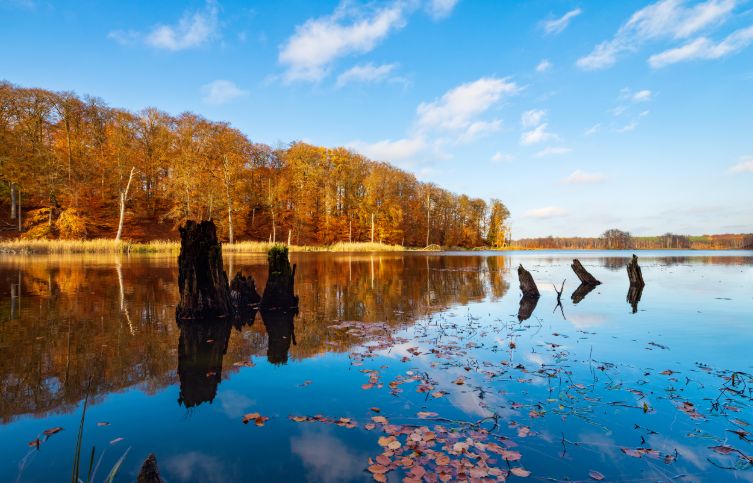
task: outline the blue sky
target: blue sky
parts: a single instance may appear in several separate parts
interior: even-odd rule
[[[347,146],[415,173],[419,178],[468,195],[504,200],[512,212],[513,237],[549,235],[596,235],[613,226],[639,234],[675,232],[696,234],[753,231],[753,2],[749,0],[565,1],[398,0],[381,2],[288,0],[259,2],[219,1],[163,2],[0,0],[0,78],[17,84],[101,96],[109,105],[137,110],[151,105],[174,114],[190,110],[214,120],[228,120],[254,140],[274,145],[299,140],[327,146]]]

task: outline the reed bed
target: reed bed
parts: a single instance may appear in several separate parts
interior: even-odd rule
[[[180,250],[180,241],[153,241],[145,243],[137,243],[105,239],[83,240],[35,240],[16,239],[0,242],[0,254],[86,254],[133,253],[177,254]],[[342,242],[327,246],[298,246],[294,245],[289,247],[290,252],[366,252],[405,251],[405,247],[380,243],[360,242],[350,243]],[[271,242],[241,241],[233,244],[223,243],[223,252],[228,253],[265,253],[276,244]]]

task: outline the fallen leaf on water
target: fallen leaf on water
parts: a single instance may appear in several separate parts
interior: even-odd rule
[[[426,412],[422,411],[417,413],[417,416],[422,419],[430,418],[438,416],[438,413],[434,412]]]
[[[374,416],[370,419],[376,423],[388,424],[386,423],[388,422],[387,419],[383,416]]]
[[[97,426],[101,426],[100,427],[104,426],[108,426],[111,424],[108,422],[104,422],[105,421],[101,422],[97,422]]]
[[[448,394],[442,391],[437,391],[431,394],[433,398],[440,398]]]
[[[37,448],[38,450],[41,444],[40,438],[39,440],[38,438],[34,440],[29,442],[28,445],[28,446]]]
[[[313,382],[310,380],[305,380],[305,381],[297,386],[301,387],[305,387],[311,384]]]
[[[63,428],[61,427],[56,427],[48,429],[47,429],[43,431],[43,434],[47,436],[50,436],[55,434],[63,430]]]
[[[371,407],[370,410],[376,413],[380,413],[381,411],[381,409],[377,407]]]
[[[375,474],[383,474],[389,471],[390,470],[386,467],[380,464],[374,464],[368,467],[368,471]]]
[[[289,416],[289,419],[293,420],[295,422],[302,422],[307,421],[307,418],[303,416]]]
[[[465,379],[461,376],[462,377],[458,377],[453,383],[457,385],[462,385],[465,383]]]
[[[736,451],[735,449],[729,446],[723,445],[718,445],[720,446],[715,446],[708,448],[720,454],[726,455]]]
[[[124,439],[125,438],[120,437],[115,439],[114,439],[110,441],[110,444],[113,445],[118,443]]]
[[[253,420],[257,426],[262,427],[267,420],[269,420],[269,417],[262,416],[258,413],[250,413],[243,416],[242,422],[245,424]]]
[[[510,469],[511,473],[519,477],[528,477],[531,473],[531,472],[521,467],[514,467]]]
[[[603,474],[598,471],[594,470],[590,470],[589,473],[590,478],[597,481],[601,481],[605,478]]]
[[[675,371],[669,370],[670,369],[660,372],[660,374],[665,375],[671,375],[675,373]]]

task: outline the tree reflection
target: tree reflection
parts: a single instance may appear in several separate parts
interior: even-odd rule
[[[223,358],[227,351],[231,328],[231,323],[226,319],[182,320],[176,319],[180,332],[178,347],[178,372],[180,383],[180,393],[178,403],[188,408],[194,407],[206,402],[210,403],[214,400],[218,386],[222,378],[222,368]]]
[[[287,364],[289,351],[291,344],[296,345],[294,318],[298,311],[282,310],[262,310],[260,313],[268,337],[267,344],[267,358],[270,363],[278,365]]]

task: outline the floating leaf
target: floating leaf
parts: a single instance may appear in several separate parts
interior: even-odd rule
[[[110,441],[110,444],[113,445],[114,445],[124,440],[121,436]]]
[[[531,472],[521,467],[514,467],[510,469],[511,473],[519,477],[528,477],[531,473]]]
[[[605,479],[604,475],[598,471],[594,470],[590,470],[589,473],[589,477],[597,481],[601,481]]]
[[[426,412],[422,411],[417,413],[417,416],[422,419],[437,417],[438,415],[438,413],[434,412]]]
[[[63,428],[61,427],[52,427],[54,428],[47,429],[43,431],[43,434],[48,437],[57,433],[63,430]]]

